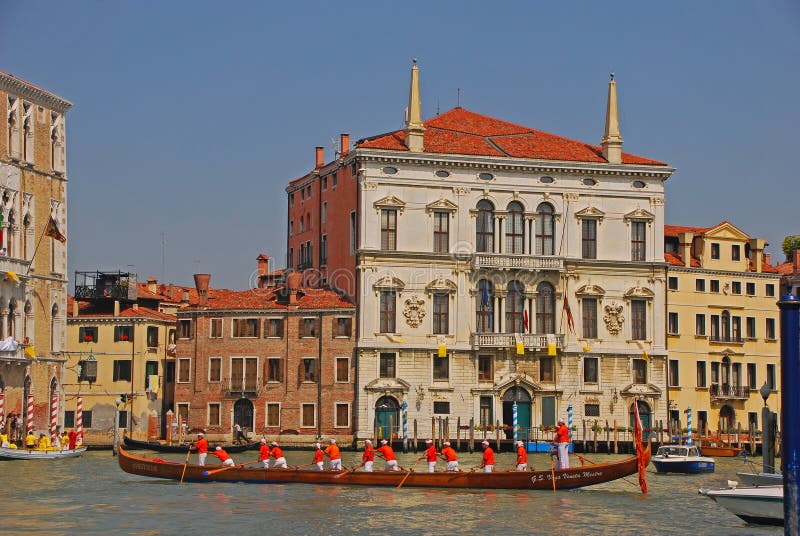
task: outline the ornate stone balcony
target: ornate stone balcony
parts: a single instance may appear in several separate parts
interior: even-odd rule
[[[750,396],[750,388],[746,386],[711,384],[709,391],[712,399],[747,400]]]
[[[516,334],[512,333],[472,333],[472,342],[473,348],[478,349],[482,347],[491,348],[513,348],[516,343]],[[520,334],[525,348],[538,350],[543,349],[547,349],[547,335],[543,334]],[[550,336],[555,338],[555,342],[558,349],[563,349],[564,345],[564,334],[556,334]]]
[[[472,265],[474,269],[496,269],[539,270],[562,271],[564,268],[564,261],[562,257],[544,256],[519,255],[488,253],[482,253],[478,252],[473,255]]]

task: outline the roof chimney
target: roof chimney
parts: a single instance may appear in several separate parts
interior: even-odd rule
[[[793,259],[794,273],[796,273],[800,272],[800,249],[796,249],[793,255]]]
[[[114,306],[113,313],[114,317],[119,317],[120,315],[120,301],[118,300],[114,300]]]
[[[762,273],[763,252],[767,242],[763,239],[755,238],[751,239],[749,243],[752,254],[753,268],[756,273]]]
[[[201,307],[207,305],[208,291],[211,274],[194,274],[193,277],[194,277],[196,289],[198,293],[198,303]]]
[[[185,289],[182,291],[181,305],[188,305],[190,302],[189,295],[189,291]]]
[[[324,147],[320,146],[315,147],[316,154],[316,158],[315,169],[319,169],[323,167],[324,165]]]
[[[613,73],[611,73],[608,91],[605,131],[601,144],[603,155],[610,164],[622,164],[622,146],[623,140],[620,133],[619,124],[616,84]]]
[[[73,301],[72,314],[73,318],[77,318],[79,315],[79,303],[77,299],[73,299]]]
[[[290,305],[296,305],[297,301],[297,296],[303,274],[299,272],[293,272],[288,274],[286,278],[286,287],[288,292]]]
[[[341,156],[347,156],[350,151],[350,137],[349,133],[342,133],[340,136],[340,152]]]
[[[691,251],[694,234],[693,232],[683,232],[678,234],[678,238],[681,246],[681,252],[685,268],[691,266]]]
[[[405,143],[410,152],[422,152],[424,149],[424,133],[425,129],[422,122],[421,113],[421,96],[419,80],[419,70],[417,66],[417,60],[414,58],[411,74],[411,78],[408,107],[406,113],[406,117],[405,132],[406,136]]]
[[[152,277],[147,279],[147,290],[152,293],[157,293],[157,279]]]
[[[764,255],[764,263],[771,266],[771,254],[765,252],[763,255]]]
[[[269,255],[262,254],[257,257],[257,274],[259,277],[266,276],[269,271]]]

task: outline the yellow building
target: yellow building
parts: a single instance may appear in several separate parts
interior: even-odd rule
[[[157,295],[148,291],[146,286],[136,284],[136,274],[100,272],[77,272],[75,286],[75,299],[70,299],[67,324],[68,370],[64,381],[68,401],[64,417],[65,427],[74,427],[77,396],[82,397],[84,434],[88,444],[108,444],[112,443],[115,417],[119,429],[138,439],[161,435],[163,416],[173,403],[171,398],[174,367],[175,316],[159,310]],[[148,306],[140,306],[138,295],[140,290],[144,295],[141,301]]]
[[[774,391],[767,401],[774,412],[780,410],[780,360],[778,296],[780,277],[764,253],[765,241],[748,235],[725,220],[710,229],[665,225],[665,259],[668,263],[667,320],[668,350],[668,394],[670,402],[670,421],[686,428],[687,409],[691,407],[694,430],[721,430],[761,428],[760,413],[764,403],[758,391],[765,382]]]

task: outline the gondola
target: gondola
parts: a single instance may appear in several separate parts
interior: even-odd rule
[[[148,441],[142,441],[133,439],[125,435],[124,440],[125,446],[131,449],[144,449],[167,453],[187,453],[191,444],[186,444],[170,445],[165,443]],[[260,441],[250,442],[252,443],[241,444],[221,445],[229,453],[243,452],[249,450],[257,450],[260,446]]]
[[[571,489],[608,482],[637,473],[637,460],[635,456],[618,461],[595,464],[552,471],[498,471],[490,473],[465,471],[455,472],[374,471],[366,473],[362,470],[324,471],[300,469],[268,469],[237,466],[225,470],[219,465],[201,466],[168,461],[135,455],[119,448],[118,462],[122,470],[132,474],[156,478],[202,482],[297,483],[339,485],[349,485],[405,487],[482,489],[513,489],[554,490],[553,475],[555,479],[555,489]],[[645,466],[649,463],[651,450],[649,444],[643,453]]]
[[[86,447],[82,447],[74,449],[51,449],[47,450],[27,449],[16,449],[0,447],[0,460],[52,460],[79,457],[86,451]]]

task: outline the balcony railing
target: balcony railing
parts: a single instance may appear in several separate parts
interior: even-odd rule
[[[485,253],[475,253],[472,262],[473,268],[518,269],[563,271],[564,267],[564,261],[562,257],[542,256],[520,255]]]
[[[740,337],[729,336],[727,337],[712,334],[710,341],[717,343],[730,343],[739,344],[743,343],[743,339]]]
[[[248,378],[243,382],[241,378],[238,378],[234,380],[228,378],[221,381],[221,390],[229,397],[243,397],[250,398],[258,396],[259,389],[255,378]]]
[[[472,344],[474,348],[487,347],[498,348],[515,347],[517,334],[511,333],[472,333]],[[519,334],[526,349],[546,349],[548,344],[548,335],[542,334]],[[564,345],[564,334],[549,335],[555,339],[555,343],[558,349],[563,349]]]
[[[746,386],[711,384],[710,389],[710,395],[712,398],[723,399],[749,399],[750,395],[750,388]]]

